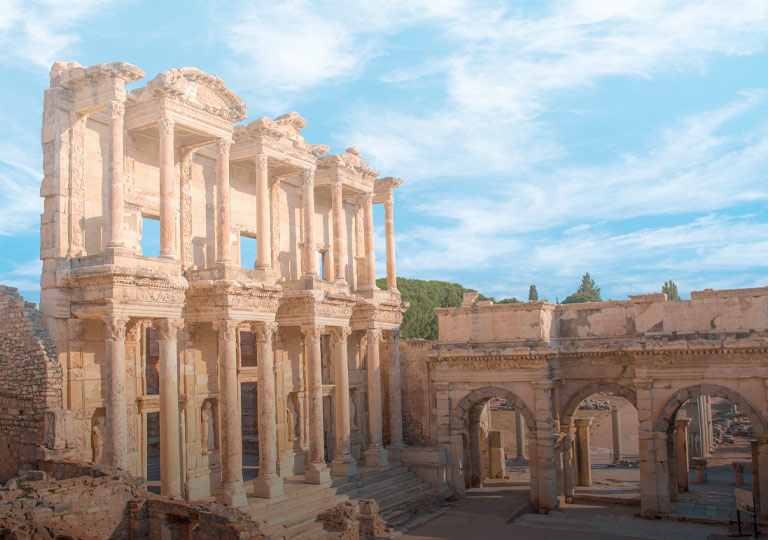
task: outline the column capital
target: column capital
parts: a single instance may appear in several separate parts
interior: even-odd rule
[[[316,166],[312,165],[302,173],[304,185],[309,186],[314,186],[314,178]]]
[[[391,197],[387,199],[383,202],[383,203],[385,210],[388,213],[392,213],[394,209],[394,202],[392,198]]]
[[[127,325],[129,321],[129,317],[120,315],[116,316],[112,316],[106,316],[102,318],[106,328],[106,339],[112,341],[120,340],[121,341],[126,339]]]
[[[126,327],[126,337],[127,341],[135,342],[140,340],[141,334],[142,325],[143,321],[139,319],[130,319]]]
[[[256,342],[267,342],[272,340],[274,335],[278,328],[278,323],[274,322],[258,321],[251,324],[251,331],[254,335]]]
[[[333,338],[336,343],[346,343],[351,332],[351,328],[347,327],[331,327],[329,330]]]
[[[217,150],[219,154],[228,155],[231,147],[233,143],[232,139],[222,138],[217,138],[216,142]]]
[[[112,119],[120,119],[124,117],[125,110],[125,106],[123,102],[118,100],[111,100],[107,102],[107,112],[108,116]]]
[[[367,205],[372,204],[374,196],[374,192],[365,192],[361,197],[361,199],[365,205]]]
[[[219,333],[219,337],[222,337],[226,340],[234,340],[239,324],[238,322],[233,320],[227,319],[215,321],[212,324],[213,329]]]
[[[319,342],[320,336],[324,333],[325,327],[320,325],[301,325],[300,329],[305,338],[307,342],[314,343]]]
[[[255,163],[258,169],[266,170],[268,166],[268,156],[265,154],[258,154],[254,160]]]
[[[163,341],[176,340],[178,331],[183,327],[183,321],[172,319],[155,319],[152,324],[159,334],[159,340]]]
[[[158,120],[159,131],[161,136],[165,136],[173,134],[175,123],[173,119],[167,117],[163,117]]]
[[[382,330],[379,328],[370,328],[366,330],[366,334],[368,338],[368,342],[369,346],[373,341],[377,342],[382,340]]]

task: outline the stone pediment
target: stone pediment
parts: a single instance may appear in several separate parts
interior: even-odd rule
[[[327,153],[329,146],[309,144],[300,133],[307,121],[296,112],[290,112],[273,119],[266,117],[260,118],[246,125],[238,126],[234,129],[234,142],[254,142],[267,145],[279,149],[293,149],[311,154],[317,157]]]
[[[359,154],[357,147],[349,147],[344,154],[327,155],[318,159],[318,169],[345,169],[353,172],[358,175],[364,180],[371,182],[379,176],[379,172],[372,169],[364,159]]]
[[[117,62],[103,63],[87,67],[81,65],[75,62],[56,62],[52,67],[50,74],[51,86],[60,86],[74,90],[92,85],[106,79],[115,78],[121,79],[126,84],[145,77],[145,72],[134,65],[124,62]]]

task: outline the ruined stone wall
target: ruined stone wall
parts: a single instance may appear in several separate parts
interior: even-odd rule
[[[429,400],[428,373],[426,353],[431,350],[435,341],[418,339],[400,341],[400,352],[402,391],[403,437],[406,444],[413,445],[426,445],[429,437]]]
[[[62,405],[62,369],[56,358],[55,349],[44,328],[41,316],[33,304],[24,301],[15,288],[11,288],[0,285],[0,385],[0,475],[0,480],[5,480],[16,475],[20,468],[32,467],[39,457],[39,448],[45,443],[45,411],[59,409]]]

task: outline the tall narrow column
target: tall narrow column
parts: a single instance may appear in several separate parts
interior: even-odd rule
[[[309,461],[305,463],[305,483],[321,484],[330,481],[330,471],[325,462],[324,449],[324,435],[322,381],[321,349],[320,338],[325,327],[312,325],[302,325],[301,330],[304,335],[306,360],[308,377],[309,407],[310,452]]]
[[[368,289],[376,289],[375,278],[375,261],[374,238],[373,213],[372,205],[373,203],[373,193],[367,193],[363,196],[364,206],[365,251],[365,283],[363,288]]]
[[[589,428],[594,418],[588,418],[576,418],[575,421],[577,429],[577,448],[578,470],[578,485],[587,487],[591,486],[591,467],[590,444],[590,435]]]
[[[318,272],[317,265],[317,259],[315,238],[314,231],[314,218],[315,214],[314,207],[314,180],[315,166],[308,169],[303,172],[303,195],[304,217],[304,237],[306,264],[305,267],[307,276],[316,276]]]
[[[346,247],[345,221],[343,207],[343,198],[342,183],[338,176],[333,180],[332,189],[332,203],[334,230],[334,255],[337,266],[336,281],[346,284],[347,252]]]
[[[391,197],[384,202],[385,216],[386,253],[387,284],[388,290],[394,291],[397,290],[396,275],[395,252],[394,225],[394,218],[393,213],[394,209],[393,198]]]
[[[678,492],[687,492],[689,489],[689,463],[688,440],[688,426],[692,420],[688,418],[677,418],[675,422],[674,442],[675,446],[675,454],[677,474],[677,488]]]
[[[256,496],[269,498],[284,494],[283,479],[277,475],[277,431],[276,398],[274,364],[273,338],[278,326],[275,322],[257,322],[252,324],[252,331],[258,346],[257,358],[258,362],[258,429],[259,451],[259,475],[253,482]]]
[[[127,430],[126,373],[125,345],[127,317],[119,317],[111,316],[103,318],[106,329],[107,390],[106,401],[106,427],[109,438],[107,449],[107,462],[112,466],[127,470],[127,449],[128,445]]]
[[[374,328],[367,330],[367,367],[369,430],[369,445],[365,453],[365,464],[369,467],[384,467],[387,463],[387,454],[382,442],[382,399],[379,345],[381,338],[381,329]]]
[[[257,214],[257,220],[258,226],[257,230],[258,238],[256,268],[265,269],[272,267],[272,246],[270,216],[270,197],[268,175],[268,157],[264,154],[259,154],[256,159]]]
[[[213,326],[218,332],[218,352],[220,405],[219,409],[221,449],[220,453],[221,467],[221,483],[216,493],[216,499],[220,502],[237,507],[247,506],[247,502],[242,477],[242,433],[237,370],[236,347],[237,322],[232,320],[223,320],[214,322]]]
[[[348,337],[352,331],[347,327],[335,327],[330,330],[334,342],[335,360],[334,364],[335,370],[335,394],[336,416],[336,455],[332,461],[331,470],[333,475],[342,476],[350,476],[356,472],[356,463],[351,454],[350,432],[351,428],[349,398],[348,353],[347,355]]]
[[[619,411],[618,406],[611,409],[613,449],[613,459],[614,463],[618,463],[622,458],[621,429]]]
[[[230,150],[232,141],[227,139],[217,139],[216,180],[218,206],[216,228],[216,263],[228,263],[232,261],[231,250],[232,241],[231,218],[231,206],[229,160]]]
[[[573,428],[569,425],[562,425],[561,428],[564,432],[563,447],[563,488],[566,502],[570,503],[574,495],[574,488],[575,484],[574,473],[574,451]]]
[[[403,445],[402,412],[402,400],[401,402],[402,383],[400,373],[400,358],[399,354],[400,332],[400,328],[396,328],[391,333],[389,339],[389,370],[388,374],[389,382],[389,414],[390,436],[390,445],[398,447]]]
[[[123,128],[125,107],[121,101],[111,100],[107,106],[107,111],[110,121],[110,144],[109,161],[110,183],[110,225],[108,247],[113,248],[125,246],[123,230],[124,230],[124,204],[123,181]]]
[[[160,190],[160,257],[174,259],[178,258],[176,251],[176,223],[175,214],[177,203],[177,198],[174,188],[175,181],[174,144],[174,121],[169,118],[160,118],[159,123],[159,156]]]
[[[181,496],[179,421],[178,365],[177,344],[177,331],[181,326],[181,322],[167,319],[158,319],[153,322],[158,333],[159,347],[159,382],[160,420],[160,456],[161,478],[161,494],[167,496],[176,498]]]
[[[526,459],[525,442],[525,422],[523,416],[519,407],[516,407],[515,411],[516,421],[516,459],[521,460]]]

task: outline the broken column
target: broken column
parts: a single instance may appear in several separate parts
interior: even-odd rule
[[[504,450],[503,433],[500,431],[489,431],[489,472],[491,478],[503,478],[505,471],[505,461]]]
[[[578,480],[577,484],[581,486],[591,486],[591,467],[590,444],[590,433],[589,429],[593,420],[592,416],[587,418],[576,418],[575,421],[577,434],[576,434],[578,465]]]
[[[707,465],[708,461],[707,458],[696,457],[692,459],[695,471],[694,476],[694,483],[707,483]]]
[[[746,463],[741,461],[733,461],[732,464],[734,471],[734,485],[738,486],[743,485],[744,481],[744,470]]]

